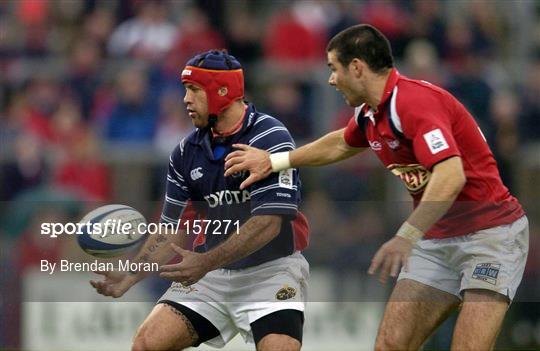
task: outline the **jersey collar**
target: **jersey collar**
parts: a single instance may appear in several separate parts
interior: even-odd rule
[[[392,68],[389,77],[388,77],[384,88],[382,97],[380,102],[377,107],[377,111],[381,111],[386,103],[387,103],[392,94],[395,87],[400,77],[399,71],[395,68]],[[374,125],[375,121],[376,112],[368,105],[365,103],[358,107],[362,114],[365,118],[369,118]]]
[[[247,107],[245,110],[245,114],[243,118],[242,126],[239,131],[234,134],[231,139],[233,143],[251,127],[254,123],[256,118],[255,117],[257,113],[255,106],[251,103],[247,103]],[[202,129],[198,129],[194,139],[193,140],[194,144],[204,145],[206,139],[208,139],[212,132],[210,128],[206,128]]]
[[[392,94],[393,91],[400,77],[400,75],[397,69],[396,68],[392,68],[391,72],[386,82],[381,100],[378,106],[377,105],[377,110],[380,111],[381,109],[388,100]]]

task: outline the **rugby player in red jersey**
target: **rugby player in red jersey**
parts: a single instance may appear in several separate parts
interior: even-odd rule
[[[415,209],[392,238],[377,251],[368,270],[371,275],[380,270],[380,281],[386,281],[389,275],[398,279],[385,311],[376,342],[376,350],[415,350],[420,348],[430,334],[461,304],[452,342],[452,350],[492,350],[506,312],[522,278],[528,251],[528,221],[520,204],[502,183],[493,155],[474,119],[462,104],[448,92],[427,82],[405,78],[396,70],[388,41],[376,28],[368,25],[357,25],[342,31],[330,41],[327,48],[328,64],[331,71],[329,83],[342,93],[347,103],[357,108],[346,128],[332,132],[311,143],[290,152],[271,153],[244,145],[235,145],[239,150],[227,155],[225,175],[248,169],[251,174],[241,186],[247,186],[277,171],[291,167],[326,165],[348,158],[370,147],[387,169],[402,179],[414,200]]]

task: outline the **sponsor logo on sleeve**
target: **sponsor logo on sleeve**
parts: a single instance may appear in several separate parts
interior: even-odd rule
[[[472,278],[487,282],[493,285],[496,285],[498,275],[500,270],[501,264],[487,263],[481,263],[477,264],[472,274]]]
[[[286,169],[288,170],[283,170],[279,172],[279,187],[285,188],[288,189],[293,189],[293,169]]]
[[[196,168],[191,170],[190,175],[192,180],[195,180],[199,179],[203,177],[202,168],[203,167],[198,167]]]
[[[435,154],[439,152],[449,148],[449,146],[441,130],[437,128],[429,132],[424,134],[423,136],[432,154]]]

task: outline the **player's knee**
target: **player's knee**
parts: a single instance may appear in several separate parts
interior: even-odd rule
[[[131,351],[150,351],[167,350],[172,349],[172,345],[168,345],[163,338],[156,337],[153,333],[149,332],[147,328],[142,327],[137,333],[133,341]],[[179,345],[175,345],[174,350],[182,350],[186,348]]]
[[[386,333],[382,334],[378,334],[375,345],[375,350],[378,351],[401,350],[405,350],[408,349],[408,343],[406,339],[397,333]]]
[[[298,340],[291,337],[287,335],[279,334],[268,334],[259,341],[257,345],[257,351],[299,351],[301,348],[301,344]]]

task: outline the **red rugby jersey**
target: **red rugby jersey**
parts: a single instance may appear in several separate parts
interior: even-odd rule
[[[427,82],[405,78],[394,68],[387,81],[381,102],[375,111],[365,104],[357,108],[345,131],[345,141],[352,147],[370,147],[386,167],[403,181],[413,198],[416,207],[429,180],[433,166],[439,162],[454,156],[461,157],[467,181],[452,207],[426,234],[425,239],[453,237],[472,233],[479,230],[510,223],[524,215],[524,211],[517,200],[502,183],[495,160],[483,135],[474,119],[462,104],[448,92]]]

